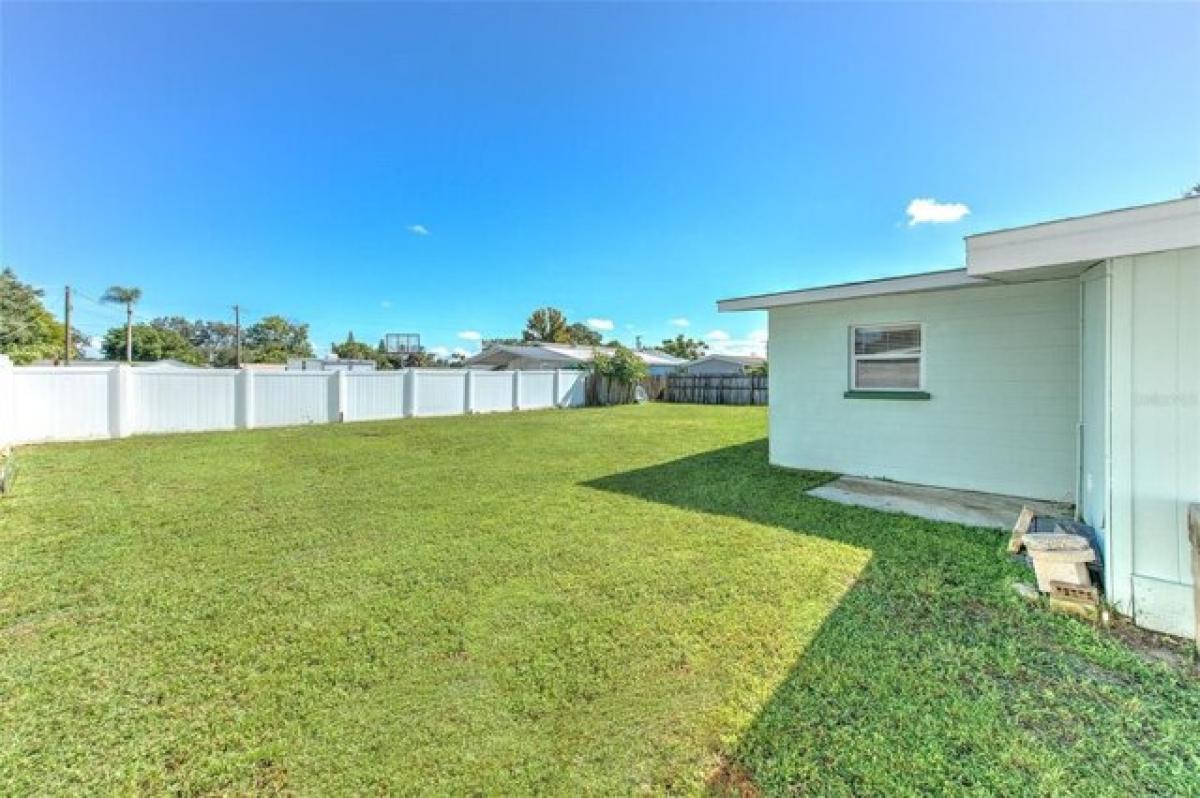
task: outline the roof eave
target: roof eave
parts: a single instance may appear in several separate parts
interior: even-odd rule
[[[753,310],[767,310],[779,307],[891,295],[960,289],[991,284],[988,280],[968,276],[966,269],[953,269],[904,276],[856,282],[762,295],[725,299],[717,303],[719,312],[733,312]]]

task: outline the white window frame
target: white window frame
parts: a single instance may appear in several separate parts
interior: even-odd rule
[[[891,393],[900,392],[924,392],[926,388],[926,339],[924,322],[902,322],[851,324],[848,331],[848,348],[849,390],[859,392]],[[918,387],[858,387],[856,363],[861,360],[912,360],[915,356],[918,361]],[[920,352],[914,356],[910,353],[892,353],[869,355],[860,355],[856,353],[856,332],[860,330],[875,331],[909,328],[918,327],[920,338]]]

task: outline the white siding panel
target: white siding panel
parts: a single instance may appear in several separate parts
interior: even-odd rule
[[[404,396],[407,373],[403,371],[350,371],[345,374],[346,386],[346,420],[350,421],[397,418],[404,416]]]
[[[110,375],[114,369],[81,367],[65,368],[18,367],[14,369],[13,388],[13,442],[20,443],[57,440],[77,440],[110,437]]]
[[[1194,608],[1188,600],[1193,582],[1186,522],[1187,504],[1200,501],[1200,319],[1195,309],[1200,306],[1200,247],[1117,259],[1113,261],[1112,304],[1112,473],[1111,478],[1114,563],[1112,568],[1114,593],[1127,593],[1132,583],[1133,612],[1138,623],[1153,629],[1189,635],[1194,633]]]
[[[261,372],[255,374],[254,425],[261,427],[322,423],[329,422],[331,415],[331,386],[335,379],[336,372]]]
[[[154,371],[133,369],[131,373],[131,397],[133,405],[133,432],[138,433],[155,433],[231,429],[236,426],[236,383],[238,371],[232,370],[204,370]]]

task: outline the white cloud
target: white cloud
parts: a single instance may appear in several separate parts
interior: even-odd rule
[[[717,341],[722,342],[731,340],[730,334],[723,330],[717,329],[709,332],[705,337],[706,340],[711,341]]]
[[[595,330],[604,331],[610,331],[614,329],[614,323],[611,319],[597,318],[590,318],[586,320],[587,326]]]
[[[423,224],[411,224],[406,228],[411,234],[419,236],[426,236],[430,234],[430,232]]]
[[[381,307],[387,309],[391,308],[393,304],[391,300],[387,300],[385,299],[380,302]]]
[[[751,332],[748,337],[750,341],[766,343],[768,339],[768,330],[764,329],[759,329]]]
[[[941,203],[932,198],[914,198],[908,205],[906,211],[909,217],[908,226],[913,226],[924,223],[944,223],[957,222],[970,213],[969,207],[962,203]]]
[[[690,326],[690,321],[686,318],[680,317],[671,319],[669,323],[673,326],[686,328],[686,327]]]
[[[473,330],[464,330],[457,333],[457,337],[462,340],[477,341],[481,340],[482,336],[480,332]]]
[[[439,358],[445,358],[450,355],[451,351],[447,346],[435,346],[428,348],[427,352]]]

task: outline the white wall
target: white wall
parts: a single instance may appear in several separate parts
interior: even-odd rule
[[[1124,610],[1131,606],[1138,625],[1187,636],[1194,635],[1193,578],[1186,521],[1187,505],[1200,499],[1200,247],[1114,259],[1111,265],[1111,526],[1113,559],[1110,595]]]
[[[1076,444],[1079,386],[1079,289],[1077,279],[1032,284],[974,287],[938,292],[864,298],[771,309],[770,454],[772,463],[923,484],[1057,500],[1072,500],[1076,478]],[[849,330],[852,325],[890,322],[923,322],[926,388],[932,397],[927,401],[845,398],[849,376]]]
[[[0,444],[124,437],[133,434],[213,430],[487,412],[584,405],[584,371],[479,372],[462,369],[413,369],[389,372],[348,371],[306,372],[200,369],[154,370],[121,366],[89,367],[15,367],[0,357]]]

